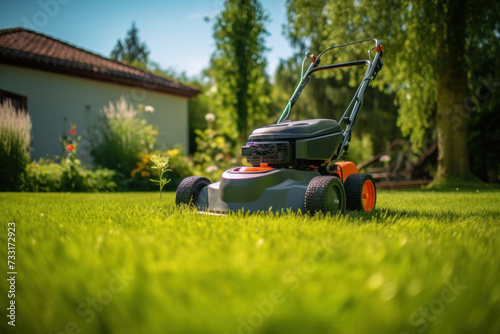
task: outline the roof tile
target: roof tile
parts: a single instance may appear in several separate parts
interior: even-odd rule
[[[146,89],[159,91],[167,93],[189,97],[193,97],[198,94],[198,90],[162,76],[155,75],[150,72],[141,70],[113,59],[108,59],[103,57],[40,33],[22,28],[0,29],[0,63],[5,63],[34,68],[77,76],[81,76],[103,81],[123,84],[131,86],[142,86]]]

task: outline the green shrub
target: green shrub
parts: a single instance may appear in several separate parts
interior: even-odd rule
[[[63,163],[63,172],[61,180],[61,191],[85,191],[86,189],[84,173],[85,173],[82,168],[77,166],[73,163]]]
[[[0,190],[19,190],[21,183],[21,178],[30,159],[30,150],[31,130],[32,124],[29,114],[23,110],[17,110],[13,107],[11,102],[8,100],[0,105]]]
[[[136,164],[141,160],[140,155],[151,152],[156,142],[157,128],[147,123],[145,115],[145,111],[154,111],[151,107],[147,107],[140,111],[136,109],[122,97],[114,104],[110,102],[108,106],[103,108],[102,112],[103,120],[98,132],[101,136],[91,139],[94,145],[91,154],[94,158],[95,163],[106,168],[117,170],[127,176],[130,176],[131,171],[136,168]]]
[[[99,169],[95,170],[87,170],[84,172],[84,176],[86,191],[91,192],[112,192],[117,190],[117,181],[121,179],[121,175],[117,174],[115,171],[108,169]]]
[[[242,164],[240,154],[235,154],[235,149],[232,145],[232,143],[228,138],[214,130],[210,128],[203,130],[194,130],[197,135],[196,141],[198,150],[193,157],[195,172],[196,175],[205,176],[214,182],[215,181],[219,180],[223,172],[228,169]],[[173,161],[172,163],[173,168],[175,168]]]
[[[75,164],[71,164],[67,162],[58,163],[52,160],[46,159],[41,159],[37,162],[34,161],[26,167],[26,172],[23,177],[23,183],[21,188],[23,191],[44,192],[71,191],[102,192],[109,192],[117,190],[117,181],[121,176],[113,170],[105,169],[89,170]]]
[[[34,161],[27,166],[25,175],[23,177],[22,191],[44,192],[61,191],[61,181],[63,173],[63,167],[59,164],[47,159],[41,159],[37,162]]]

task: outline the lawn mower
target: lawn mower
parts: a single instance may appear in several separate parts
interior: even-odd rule
[[[329,47],[316,56],[308,52],[303,59],[300,81],[276,124],[255,129],[251,134],[246,145],[242,146],[242,156],[246,158],[251,167],[242,166],[229,169],[223,173],[220,182],[213,183],[205,177],[193,176],[183,179],[176,192],[176,205],[194,205],[200,212],[227,213],[232,211],[255,212],[271,211],[278,212],[289,210],[312,213],[321,212],[334,214],[346,210],[372,211],[376,203],[376,187],[371,175],[359,173],[355,163],[343,160],[349,147],[352,130],[363,102],[365,91],[382,67],[383,48],[378,39],[367,39],[346,44]],[[356,66],[367,66],[365,73],[349,105],[339,120],[327,119],[316,119],[293,121],[288,120],[290,112],[312,75],[316,72]],[[368,59],[345,62],[320,66],[321,57],[327,52],[366,42],[375,43],[368,51]],[[312,61],[304,75],[304,65],[308,58]],[[375,54],[372,60],[373,49]]]

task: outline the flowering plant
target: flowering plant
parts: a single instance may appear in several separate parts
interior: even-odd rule
[[[162,191],[163,187],[171,180],[163,177],[164,173],[167,172],[172,171],[172,170],[168,168],[169,157],[165,157],[153,155],[151,159],[151,161],[153,164],[152,169],[156,169],[158,173],[158,180],[151,179],[149,180],[155,183],[158,183],[160,188],[160,200],[162,197]]]
[[[81,164],[81,161],[78,159],[77,154],[78,143],[81,139],[81,136],[77,136],[78,133],[76,129],[77,128],[76,124],[70,123],[71,126],[68,132],[70,136],[61,136],[60,140],[62,145],[64,149],[64,155],[65,159],[64,161],[69,164],[72,163],[79,165]]]
[[[62,172],[60,188],[72,191],[81,191],[87,188],[85,184],[86,180],[86,172],[81,167],[82,163],[77,153],[78,148],[81,137],[78,133],[76,124],[70,122],[70,128],[67,134],[60,137],[61,144],[63,149],[63,154],[60,160],[60,164],[62,168]]]

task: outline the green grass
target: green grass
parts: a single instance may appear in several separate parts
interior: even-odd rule
[[[262,215],[232,215],[224,217],[197,214],[191,210],[174,208],[174,193],[166,193],[162,202],[157,193],[82,194],[0,193],[1,251],[2,277],[6,276],[7,222],[16,222],[16,333],[363,333],[500,333],[500,191],[439,191],[380,192],[376,211],[372,213],[348,213],[342,216]],[[0,332],[13,332],[6,319],[7,286],[2,278],[0,305],[3,310]]]

